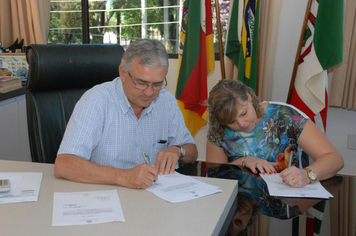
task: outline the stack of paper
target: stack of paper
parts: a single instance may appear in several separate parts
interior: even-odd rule
[[[158,176],[158,180],[151,186],[146,189],[159,197],[169,202],[174,203],[190,200],[213,194],[223,191],[217,187],[200,181],[191,177],[180,174],[176,172],[174,174],[166,175],[162,175]]]
[[[35,172],[11,173],[9,172],[0,172],[0,179],[10,179],[10,192],[0,193],[0,204],[8,203],[25,202],[38,201],[38,198],[42,180],[43,173]]]

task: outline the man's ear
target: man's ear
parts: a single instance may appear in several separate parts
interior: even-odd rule
[[[122,81],[125,81],[125,78],[127,77],[123,76],[127,73],[126,72],[122,67],[121,64],[118,69],[119,71],[119,75]]]

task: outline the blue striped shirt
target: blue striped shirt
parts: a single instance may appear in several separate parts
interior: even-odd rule
[[[195,143],[188,129],[186,128],[182,114],[175,98],[169,91],[163,89],[150,106],[144,109],[139,119],[135,115],[133,110],[124,92],[121,80],[119,77],[111,81],[98,85],[87,91],[78,102],[68,123],[58,154],[73,154],[83,158],[102,165],[125,169],[132,168],[144,162],[142,155],[143,151],[149,156],[151,163],[155,163],[156,157],[159,151],[163,150],[173,145],[182,145],[188,143]]]

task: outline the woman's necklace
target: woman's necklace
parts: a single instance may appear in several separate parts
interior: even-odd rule
[[[240,138],[241,139],[243,140],[243,144],[244,144],[248,151],[248,154],[247,152],[246,154],[244,150],[244,154],[246,156],[248,156],[254,155],[254,152],[252,151],[248,142],[249,137],[244,137],[244,135],[240,134],[237,130],[236,133]]]

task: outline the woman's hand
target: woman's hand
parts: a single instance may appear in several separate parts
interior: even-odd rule
[[[288,184],[293,187],[302,187],[308,184],[309,184],[310,181],[307,175],[306,170],[297,168],[298,167],[292,166],[291,166],[280,172],[280,175],[284,182]]]
[[[278,165],[278,163],[272,162],[267,162],[269,161],[256,157],[252,156],[248,156],[246,157],[242,157],[244,158],[242,161],[242,165],[249,168],[252,172],[256,174],[259,172],[262,174],[268,174],[277,173],[274,167]]]

